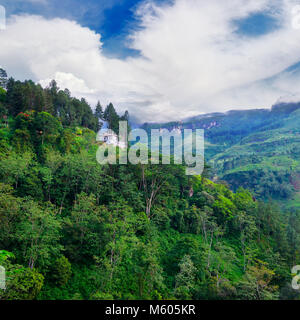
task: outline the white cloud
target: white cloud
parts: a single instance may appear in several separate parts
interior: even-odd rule
[[[33,78],[44,85],[54,77],[62,88],[67,87],[77,96],[85,96],[94,104],[99,97],[104,104],[111,101],[122,111],[128,109],[143,121],[171,120],[183,118],[205,112],[223,111],[236,108],[269,107],[281,96],[296,94],[300,87],[294,84],[299,82],[299,74],[284,73],[280,76],[276,76],[293,64],[300,60],[300,31],[291,27],[291,9],[298,2],[290,0],[235,0],[229,1],[207,0],[177,0],[173,5],[158,7],[149,2],[138,9],[138,13],[143,28],[131,35],[131,46],[141,52],[141,56],[124,60],[106,58],[102,52],[100,35],[71,21],[60,19],[47,20],[37,16],[16,16],[10,19],[5,32],[0,32],[0,40],[1,44],[0,57],[1,64],[16,78]],[[262,36],[249,38],[235,32],[233,20],[244,18],[255,12],[262,12],[271,10],[281,24],[281,28]],[[263,80],[274,76],[272,82]]]

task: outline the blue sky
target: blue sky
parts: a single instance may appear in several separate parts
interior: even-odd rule
[[[41,15],[47,18],[53,18],[57,17],[75,20],[83,26],[85,26],[101,34],[103,43],[103,48],[106,54],[111,56],[123,58],[127,56],[134,56],[138,54],[138,51],[132,50],[126,45],[127,41],[127,36],[130,32],[138,27],[138,20],[135,15],[135,9],[143,0],[62,0],[18,0],[14,1],[10,0],[0,0],[0,4],[5,6],[8,16],[15,14],[32,14]],[[170,0],[154,0],[159,4],[172,2]]]
[[[177,120],[203,113],[263,107],[270,107],[277,101],[288,101],[300,100],[300,31],[292,27],[292,20],[300,21],[300,9],[294,10],[299,0],[110,0],[0,0],[0,4],[6,8],[8,20],[6,31],[0,31],[0,64],[10,75],[21,80],[30,78],[45,86],[54,78],[62,88],[69,88],[74,96],[85,97],[93,106],[99,98],[104,104],[113,102],[121,113],[127,109],[145,121]]]
[[[262,12],[264,13],[259,12],[261,13],[255,13],[245,18],[235,21],[235,25],[236,24],[238,28],[237,32],[243,35],[251,37],[255,37],[266,34],[273,31],[278,28],[279,28],[280,24],[276,19],[267,12]]]

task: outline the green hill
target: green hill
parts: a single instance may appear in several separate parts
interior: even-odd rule
[[[300,181],[299,176],[300,171],[299,162],[300,149],[299,145],[300,137],[300,103],[282,103],[274,106],[271,110],[264,109],[233,111],[225,113],[214,113],[191,118],[184,121],[160,124],[144,124],[144,128],[148,129],[155,128],[166,128],[170,130],[175,127],[179,127],[183,129],[205,129],[205,159],[211,167],[211,178],[216,181],[221,180],[226,181],[232,190],[236,190],[241,186],[252,191],[258,199],[267,199],[272,198],[284,206],[291,208],[300,206],[298,199]]]
[[[298,205],[296,200],[299,189],[299,176],[300,164],[299,160],[300,152],[299,144],[300,140],[300,122],[298,104],[294,105],[286,105],[279,108],[273,108],[266,120],[264,125],[243,137],[236,143],[230,146],[221,152],[212,156],[209,160],[214,169],[214,174],[220,179],[227,181],[234,191],[240,186],[246,187],[254,192],[257,197],[268,199],[270,197],[280,201],[284,205],[289,207]]]
[[[184,166],[143,164],[133,165],[100,165],[96,159],[98,144],[95,131],[100,127],[99,117],[106,120],[110,128],[115,128],[119,120],[128,118],[128,112],[120,117],[111,103],[103,110],[99,102],[94,113],[85,100],[73,98],[68,90],[60,90],[53,81],[46,90],[30,81],[21,82],[10,79],[6,90],[0,91],[0,264],[7,272],[6,290],[0,290],[0,299],[13,300],[51,299],[55,300],[82,299],[98,300],[113,299],[243,299],[252,300],[297,299],[300,293],[291,289],[291,267],[297,264],[300,254],[300,214],[296,212],[282,211],[273,203],[258,202],[249,191],[242,188],[232,191],[222,183],[215,183],[206,178],[207,172],[200,176],[186,176]],[[288,165],[294,170],[297,166],[295,131],[297,112],[282,110],[245,112],[243,124],[233,125],[243,113],[237,112],[193,120],[187,126],[198,125],[197,121],[206,127],[208,148],[211,152],[211,161],[216,160],[216,170],[225,175],[245,172],[246,167],[260,166],[278,172],[276,179],[283,179],[281,171]],[[263,121],[270,112],[272,118],[283,117],[280,124]],[[242,156],[238,166],[226,164],[239,158],[238,151]],[[258,159],[249,164],[250,155],[256,152]],[[296,188],[299,182],[296,178],[290,182]],[[259,137],[255,136],[258,127],[262,128]],[[245,126],[250,119],[254,120],[251,126]],[[230,150],[236,150],[233,158]],[[226,143],[226,137],[232,138]]]

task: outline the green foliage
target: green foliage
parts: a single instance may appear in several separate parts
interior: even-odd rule
[[[44,278],[42,274],[38,273],[35,269],[31,269],[27,268],[26,269],[22,268],[14,269],[17,267],[11,268],[13,269],[8,269],[11,274],[11,278],[8,279],[7,289],[5,291],[3,295],[3,299],[12,300],[31,300],[36,299],[43,285]]]
[[[5,267],[6,275],[6,290],[0,290],[0,299],[11,300],[31,300],[35,299],[38,295],[43,285],[44,277],[34,269],[25,268],[22,265],[14,264],[10,261],[15,258],[13,254],[4,250],[0,250],[0,264]]]
[[[95,109],[95,115],[98,119],[103,120],[104,114],[103,109],[100,103],[100,101],[98,101]]]
[[[276,299],[278,294],[276,292],[277,287],[271,284],[272,279],[275,274],[273,270],[268,269],[267,264],[259,260],[258,260],[256,264],[250,267],[246,274],[244,279],[238,284],[237,289],[238,294],[241,299],[248,300],[272,300]]]
[[[185,167],[178,165],[99,165],[96,160],[97,143],[95,130],[99,129],[99,118],[107,121],[110,128],[118,132],[118,120],[128,120],[128,112],[120,117],[111,103],[104,112],[99,102],[94,115],[85,100],[72,98],[68,90],[61,91],[53,80],[46,90],[30,81],[20,82],[9,79],[2,103],[9,117],[0,126],[0,249],[0,264],[6,268],[8,277],[7,290],[0,293],[2,299],[172,299],[278,299],[279,295],[286,298],[293,297],[285,288],[290,279],[290,267],[298,262],[300,251],[299,231],[300,221],[298,212],[283,215],[274,203],[257,201],[249,191],[240,187],[244,183],[238,183],[233,193],[224,183],[215,183],[206,178],[209,174],[208,167],[202,177],[189,177],[185,175]],[[261,193],[268,189],[270,195],[283,194],[283,189],[278,190],[275,182],[282,183],[289,178],[281,173],[270,179],[271,173],[265,171],[266,182],[259,170],[251,178]],[[223,126],[212,129],[220,136],[210,135],[211,142],[221,143],[225,128],[230,128],[230,121],[224,119]],[[237,168],[229,163],[226,173]],[[238,139],[235,134],[230,144],[235,144]],[[259,125],[261,120],[254,119],[255,125]],[[254,165],[258,159],[251,158]],[[258,176],[261,182],[254,182]]]
[[[164,127],[170,129],[179,126],[183,129],[201,128],[205,129],[205,152],[206,160],[211,167],[209,177],[219,182],[226,181],[232,190],[236,191],[241,187],[250,190],[255,197],[264,200],[271,198],[284,207],[293,208],[300,208],[299,191],[299,157],[300,153],[299,142],[300,123],[299,118],[300,103],[294,103],[274,105],[272,110],[263,109],[255,110],[233,111],[222,114],[211,114],[192,118],[182,123],[150,124],[143,125],[147,130]]]
[[[34,84],[32,81],[21,82],[10,78],[7,84],[7,91],[5,104],[7,108],[9,115],[16,116],[21,112],[25,112],[28,110],[33,110],[38,113],[45,112],[52,114],[54,116],[59,118],[63,125],[68,126],[75,126],[77,125],[89,128],[96,131],[98,128],[98,120],[96,116],[94,116],[92,111],[85,99],[78,100],[78,99],[71,97],[69,90],[59,90],[55,81],[51,82],[48,88],[44,89],[39,85]],[[44,114],[43,123],[47,122]]]
[[[119,121],[120,119],[112,103],[110,103],[106,108],[103,114],[103,120],[107,121],[109,126],[109,129],[112,129],[117,135],[119,131]]]
[[[22,253],[22,258],[20,257],[24,262],[27,265],[32,269],[37,266],[41,269],[46,270],[51,264],[51,258],[59,255],[62,247],[59,243],[61,224],[60,219],[55,209],[50,204],[42,208],[37,204],[30,200],[28,200],[21,204],[20,213],[20,221],[17,226],[14,236],[16,242],[20,248]]]
[[[191,291],[195,282],[195,278],[197,269],[195,267],[189,255],[185,255],[179,264],[180,272],[176,275],[175,280],[176,281],[174,293],[176,297],[186,299],[190,299],[192,295]]]
[[[63,256],[57,258],[54,263],[53,270],[51,274],[54,281],[58,286],[65,286],[68,282],[69,281],[72,274],[71,264],[67,258]]]
[[[0,89],[5,89],[7,85],[7,74],[5,70],[1,68],[0,69]]]

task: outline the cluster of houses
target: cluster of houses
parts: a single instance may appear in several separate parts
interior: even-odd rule
[[[207,129],[208,130],[214,127],[221,126],[215,121],[212,122],[208,124],[204,124],[203,127],[203,129]]]

